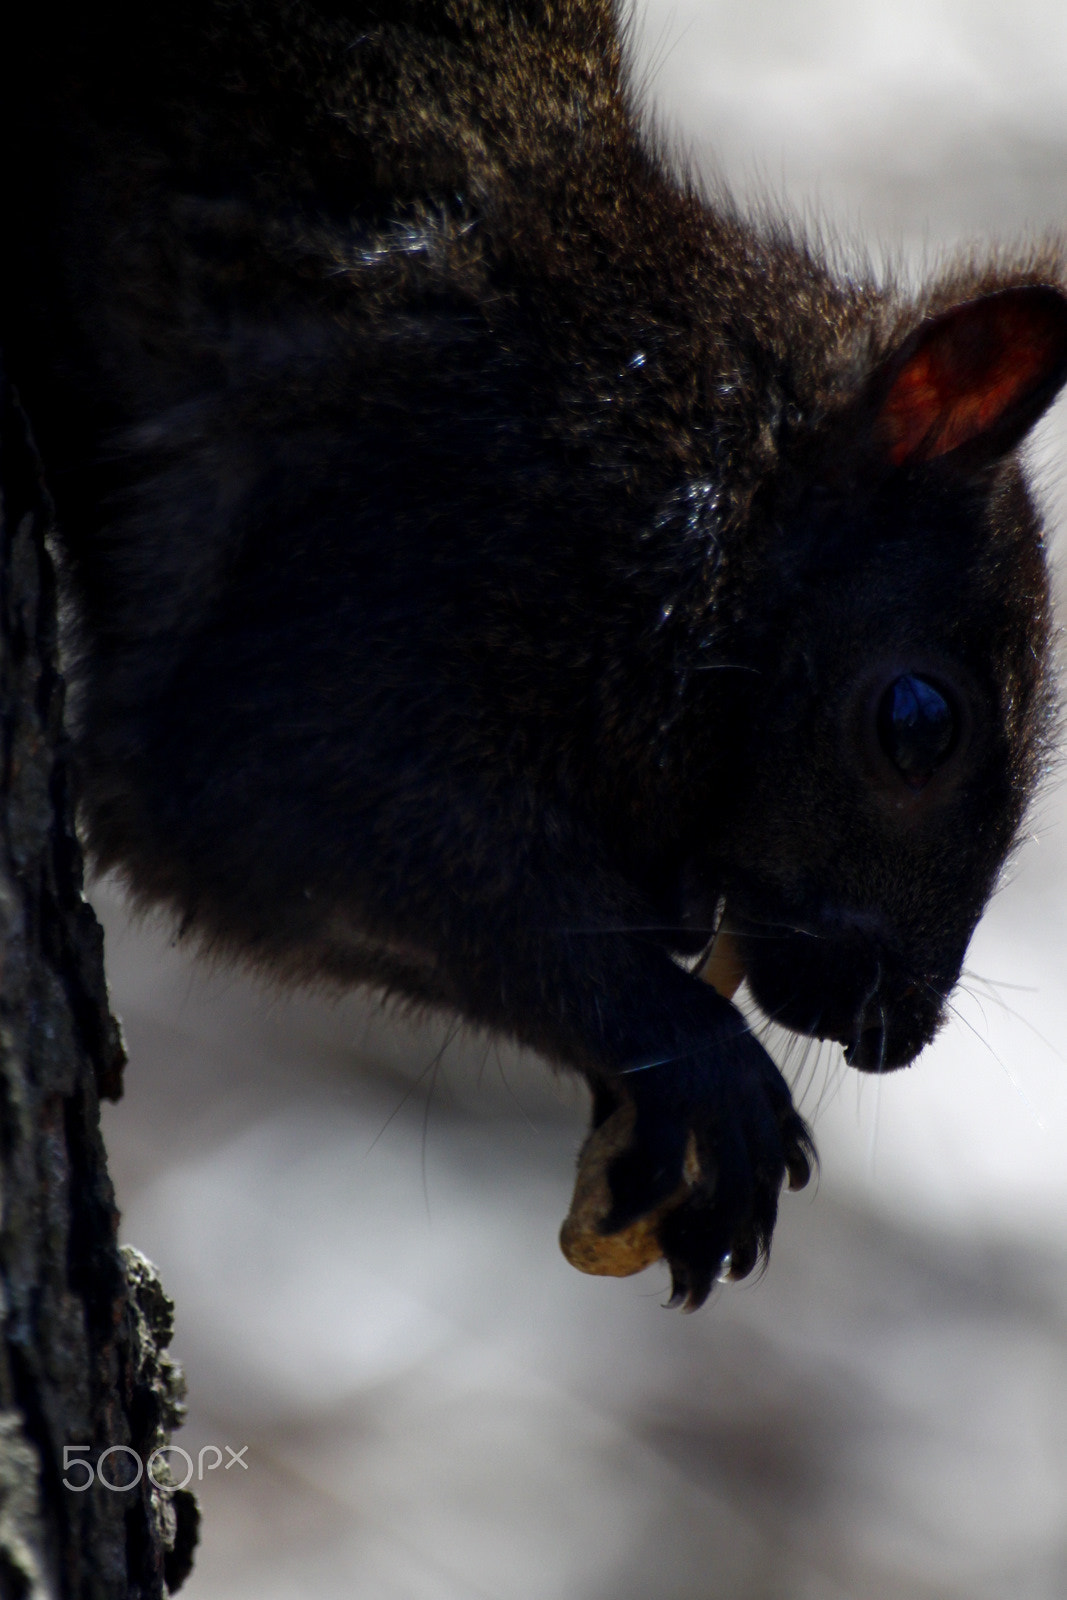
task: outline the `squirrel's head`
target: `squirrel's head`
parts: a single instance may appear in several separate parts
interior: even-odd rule
[[[718,886],[752,994],[769,1017],[796,1031],[841,1041],[851,1064],[876,1072],[908,1063],[933,1038],[977,920],[991,892],[1039,775],[1050,718],[1048,585],[1040,527],[1012,453],[1067,378],[1067,300],[1053,287],[1025,285],[996,290],[927,318],[882,361],[855,397],[803,442],[807,462],[765,523],[762,603],[749,625],[753,688],[737,803],[721,858],[706,876]]]

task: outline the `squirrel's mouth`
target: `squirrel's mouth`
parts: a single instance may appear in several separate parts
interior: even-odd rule
[[[729,999],[746,979],[754,1001],[770,1020],[795,1032],[841,1043],[847,1063],[861,1071],[880,1074],[909,1064],[932,1039],[943,1021],[944,995],[950,985],[916,980],[899,969],[869,934],[855,928],[823,933],[800,929],[769,930],[726,912],[699,975]]]

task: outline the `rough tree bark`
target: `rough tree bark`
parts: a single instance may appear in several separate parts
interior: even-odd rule
[[[147,1261],[117,1246],[117,1214],[99,1129],[99,1097],[119,1098],[124,1057],[119,1030],[107,1007],[100,928],[82,896],[82,864],[74,829],[62,723],[63,683],[57,667],[55,586],[47,550],[48,502],[23,416],[0,370],[0,1600],[148,1600],[174,1591],[190,1568],[198,1513],[191,1493],[168,1486],[164,1456],[143,1468],[181,1417],[181,1375],[166,1354],[172,1309]],[[94,1469],[112,1445],[100,1475]]]

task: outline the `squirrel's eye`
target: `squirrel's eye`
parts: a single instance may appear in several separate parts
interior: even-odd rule
[[[878,706],[876,721],[878,737],[882,750],[902,777],[912,788],[921,788],[951,753],[958,737],[958,717],[945,694],[931,682],[913,674],[903,674],[892,682],[883,694]]]

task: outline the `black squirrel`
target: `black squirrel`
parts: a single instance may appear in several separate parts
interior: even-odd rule
[[[652,1214],[678,1304],[699,1305],[723,1267],[740,1277],[768,1250],[782,1181],[805,1182],[813,1149],[785,1082],[732,1003],[687,970],[725,919],[753,995],[769,1018],[842,1044],[852,1065],[874,1072],[906,1065],[930,1040],[1044,761],[1050,717],[1048,589],[1040,529],[1014,451],[1067,377],[1067,306],[1054,253],[953,268],[917,297],[833,270],[781,221],[747,222],[722,199],[712,205],[643,125],[611,0],[106,0],[76,9],[41,0],[1,24],[5,144],[2,336],[54,494],[71,599],[71,678],[85,829],[98,864],[122,869],[136,897],[166,904],[206,943],[290,979],[372,984],[513,1036],[589,1080],[596,1124],[625,1103],[633,1126],[609,1169],[608,1234]],[[667,1210],[689,1153],[697,1153],[683,1202]]]

